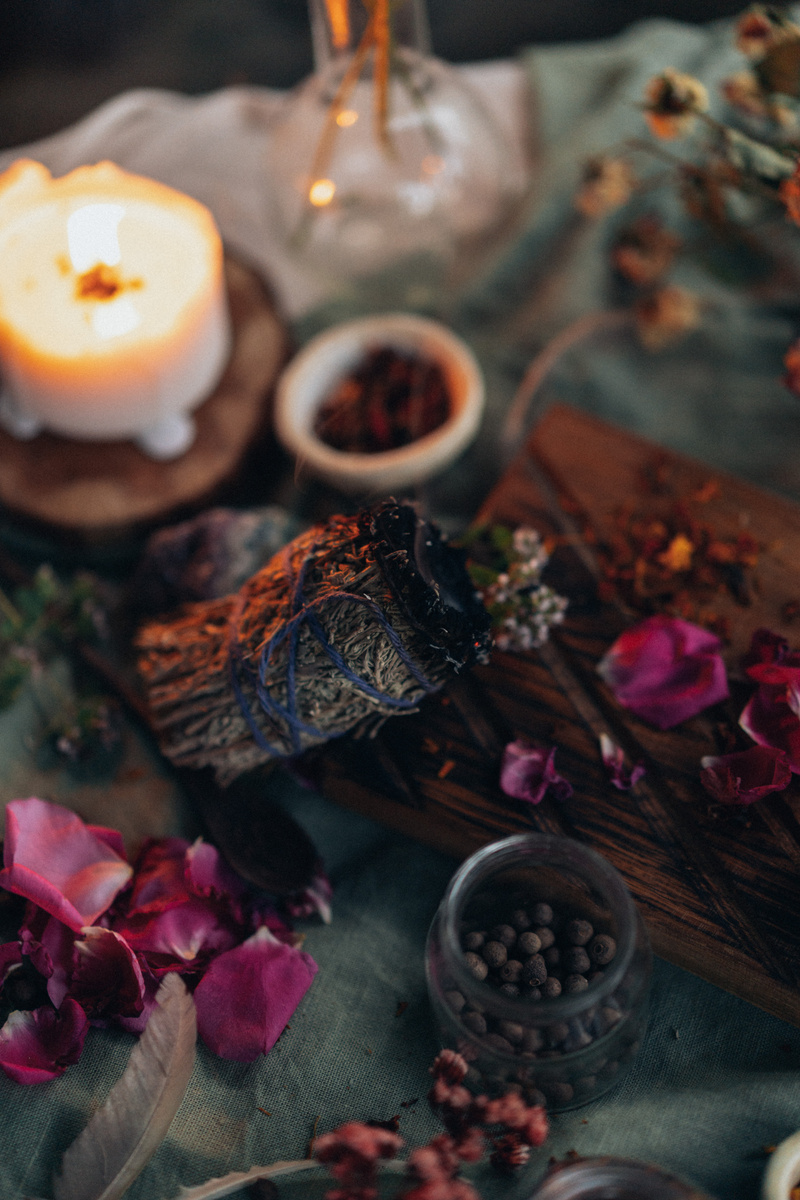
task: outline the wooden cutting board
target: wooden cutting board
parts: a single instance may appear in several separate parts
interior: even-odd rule
[[[594,670],[605,649],[632,618],[614,605],[596,602],[590,569],[592,545],[609,534],[618,507],[641,489],[642,472],[659,456],[679,494],[710,494],[709,479],[718,480],[717,494],[703,502],[702,516],[722,538],[747,528],[761,546],[750,605],[744,606],[728,593],[715,598],[715,610],[730,620],[729,666],[734,667],[756,628],[764,625],[800,646],[800,624],[785,621],[785,605],[800,598],[800,508],[577,411],[561,406],[551,408],[478,515],[480,521],[533,525],[562,543],[559,553],[575,603],[549,651],[519,655],[498,654],[426,704],[419,714],[388,722],[374,740],[343,740],[328,747],[318,763],[323,791],[334,800],[461,857],[489,841],[531,828],[575,836],[605,854],[623,874],[643,913],[656,953],[782,1018],[800,1026],[800,786],[795,776],[788,789],[745,810],[714,810],[699,783],[700,756],[719,752],[720,722],[705,714],[669,732],[655,731],[619,707]],[[547,797],[537,808],[508,799],[499,788],[499,764],[504,743],[517,735],[557,746],[556,767],[575,787],[571,799],[558,803]],[[643,760],[648,772],[632,792],[613,788],[600,758],[597,732],[607,728],[634,760]],[[744,685],[725,710],[725,722],[732,728],[748,692]]]

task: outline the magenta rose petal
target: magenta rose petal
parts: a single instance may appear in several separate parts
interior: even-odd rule
[[[168,971],[182,973],[196,970],[205,965],[209,957],[233,947],[241,938],[241,929],[212,903],[200,897],[191,896],[188,900],[162,911],[138,915],[116,921],[114,925],[115,932],[121,935],[134,952],[143,956],[155,974],[160,975]]]
[[[242,903],[247,891],[246,884],[232,869],[222,857],[216,847],[199,838],[187,849],[185,857],[185,877],[189,888],[197,894],[223,903],[230,908],[237,920],[242,921]]]
[[[538,804],[551,787],[556,799],[567,799],[572,793],[571,784],[556,772],[554,765],[555,746],[547,750],[534,747],[521,738],[505,745],[501,764],[500,781],[501,789],[512,798]]]
[[[753,695],[740,715],[739,724],[759,746],[785,751],[791,772],[800,773],[800,720],[788,703],[787,688],[762,684]]]
[[[701,759],[701,782],[706,791],[718,802],[724,804],[748,805],[775,791],[784,789],[791,780],[791,770],[785,751],[757,745],[743,751],[721,756],[706,756]]]
[[[69,995],[80,1004],[90,1019],[102,1019],[112,1016],[137,1017],[143,1011],[145,998],[145,984],[141,968],[132,950],[120,935],[100,927],[86,927],[74,944],[72,973],[69,985]]]
[[[73,947],[76,933],[55,918],[43,914],[46,918],[41,928],[36,921],[36,928],[32,931],[24,927],[21,932],[24,950],[29,956],[34,966],[47,980],[47,990],[50,1000],[58,1009],[68,992],[70,975],[72,970]],[[39,934],[37,942],[36,935],[37,929]]]
[[[24,1084],[33,1084],[52,1080],[63,1074],[67,1067],[78,1061],[89,1025],[87,1018],[80,1005],[71,999],[66,999],[60,1010],[45,1006],[32,1011],[13,1011],[0,1030],[0,1069],[14,1081]]]
[[[704,709],[728,697],[729,693],[725,665],[719,652],[721,644],[718,638],[706,630],[678,618],[659,615],[647,619],[625,631],[612,646],[598,665],[598,670],[619,703],[658,728],[668,729],[696,715]]]
[[[318,914],[325,924],[330,924],[332,920],[331,900],[333,893],[332,885],[322,867],[318,865],[310,884],[303,890],[286,897],[284,903],[289,916],[295,919],[303,919]]]
[[[226,1059],[249,1062],[272,1048],[313,980],[318,968],[311,956],[276,940],[265,926],[243,943],[214,959],[195,990],[194,995],[200,1036],[212,1052]]]
[[[77,930],[96,921],[130,879],[133,869],[103,841],[94,835],[76,814],[60,806],[34,798],[10,801],[6,809],[6,837],[4,851],[4,867],[0,873],[0,886],[26,897],[71,928]]]
[[[109,847],[124,860],[127,858],[123,839],[121,833],[117,830],[102,826],[89,824],[86,826],[92,834]]]

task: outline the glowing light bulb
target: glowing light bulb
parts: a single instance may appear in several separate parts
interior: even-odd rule
[[[323,207],[330,203],[336,191],[336,185],[332,180],[323,178],[314,181],[309,190],[308,196],[310,203],[316,207]]]

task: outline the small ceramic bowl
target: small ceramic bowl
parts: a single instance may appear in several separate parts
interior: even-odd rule
[[[276,395],[275,430],[283,445],[296,456],[298,464],[347,493],[386,493],[424,481],[449,465],[472,442],[481,420],[485,397],[483,377],[474,356],[465,343],[442,324],[426,318],[400,313],[358,319],[331,328],[310,341],[290,363],[279,381]],[[370,349],[384,346],[418,354],[441,365],[451,397],[451,416],[438,428],[402,448],[374,453],[350,453],[331,448],[313,433],[318,409],[338,383],[359,364]]]
[[[789,1200],[793,1188],[800,1186],[800,1130],[779,1144],[771,1155],[762,1181],[761,1200]]]

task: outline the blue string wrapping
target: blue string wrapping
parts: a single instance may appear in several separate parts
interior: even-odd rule
[[[340,653],[331,644],[320,621],[320,614],[343,600],[366,609],[382,628],[389,642],[408,672],[426,693],[435,693],[439,687],[428,680],[411,657],[380,606],[368,596],[338,588],[308,602],[304,596],[304,585],[308,566],[316,547],[311,547],[295,579],[290,546],[283,552],[288,582],[293,586],[291,616],[263,645],[258,656],[256,671],[245,661],[240,643],[239,628],[245,599],[240,595],[231,615],[229,630],[229,672],[234,695],[253,737],[260,749],[273,757],[285,757],[302,752],[302,734],[316,740],[327,740],[332,734],[302,720],[297,711],[296,663],[300,634],[304,624],[308,627],[329,659],[349,683],[386,707],[400,711],[413,711],[417,705],[416,701],[391,696],[381,691],[350,668]],[[241,678],[246,679],[254,690],[263,713],[277,725],[283,724],[288,732],[292,748],[289,755],[278,746],[271,743],[258,723],[242,686]],[[275,652],[287,639],[289,643],[286,672],[286,704],[282,703],[271,694],[267,678]]]

